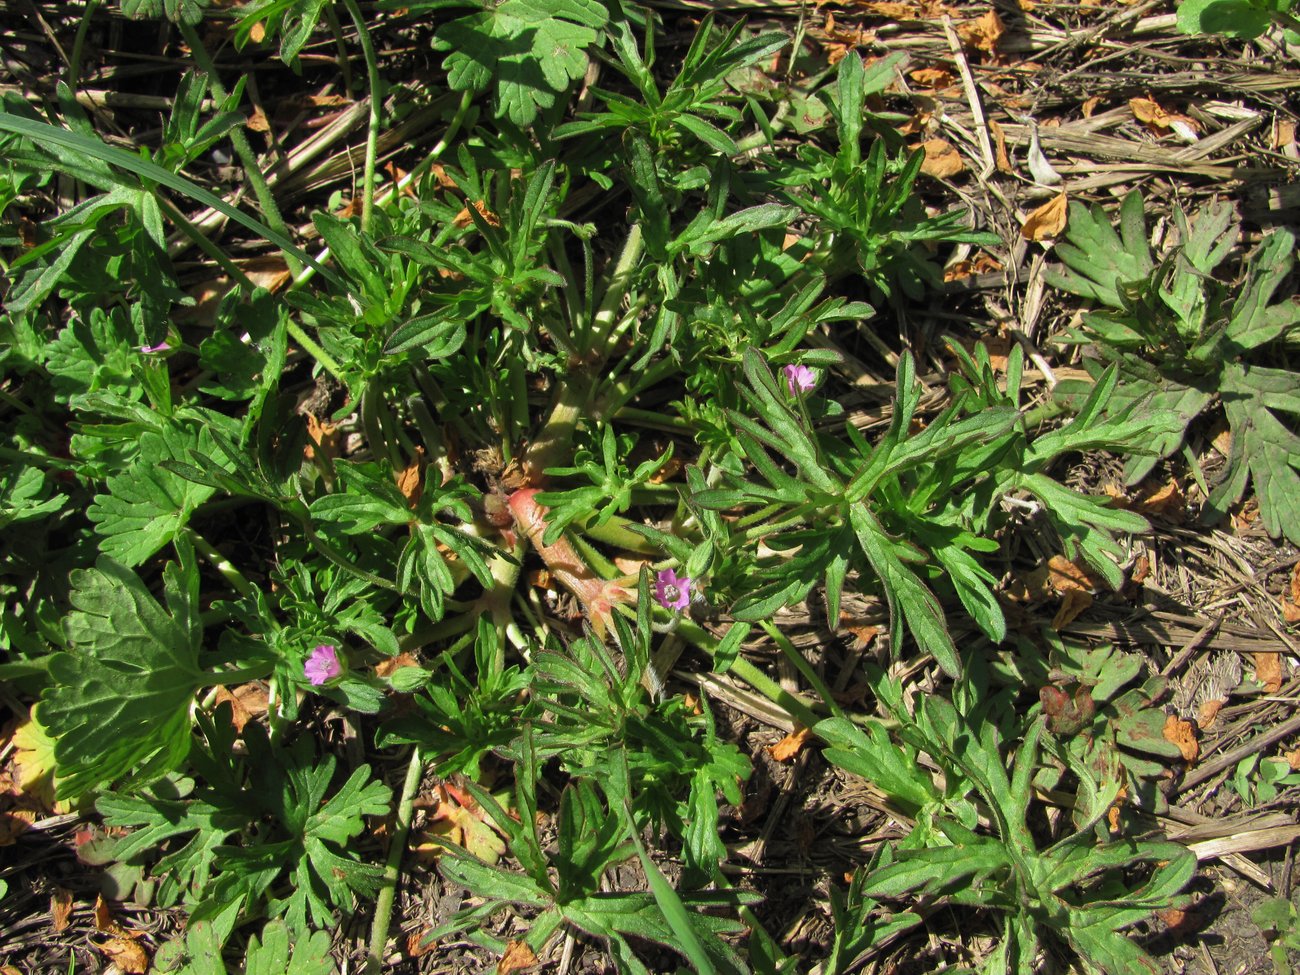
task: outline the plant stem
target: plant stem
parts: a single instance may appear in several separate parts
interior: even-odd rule
[[[86,0],[77,30],[69,59],[66,80],[68,87],[75,94],[79,80],[80,66],[83,55],[85,38],[95,13],[100,4],[101,0]]]
[[[357,30],[366,66],[370,91],[369,117],[363,185],[361,227],[362,233],[369,232],[373,213],[377,142],[381,121],[383,98],[382,82],[379,75],[377,60],[372,39],[356,0],[342,0]]]
[[[832,714],[837,717],[844,717],[843,712],[835,701],[830,690],[805,657],[781,631],[769,620],[762,620],[760,625],[777,644],[787,657],[816,691]]]
[[[413,748],[396,813],[390,848],[384,872],[384,884],[377,897],[368,950],[364,971],[365,975],[378,975],[381,969],[401,864],[413,816],[415,795],[422,777],[423,767],[418,747]]]
[[[219,551],[193,529],[187,528],[183,530],[185,536],[199,553],[213,566],[240,595],[251,598],[256,594],[257,590],[239,570]]]
[[[242,126],[230,130],[231,141],[243,165],[246,177],[258,201],[264,217],[271,228],[284,237],[290,237],[289,232]],[[181,22],[179,26],[183,36],[196,62],[208,77],[210,86],[217,99],[224,102],[228,96],[211,57],[193,25]],[[281,250],[291,274],[297,277],[302,271],[302,265],[292,253]]]
[[[584,344],[587,356],[601,362],[608,357],[610,349],[603,348],[610,331],[617,325],[619,308],[628,289],[644,248],[644,242],[640,224],[634,224],[629,231],[600,306],[593,319],[592,330]]]

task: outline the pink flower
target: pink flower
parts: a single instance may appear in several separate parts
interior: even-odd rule
[[[170,345],[164,341],[156,345],[144,345],[139,348],[140,353],[151,354],[163,352],[170,350]]]
[[[789,390],[792,395],[811,390],[816,385],[816,373],[809,366],[790,364],[784,367],[783,371],[786,378]]]
[[[322,645],[315,647],[304,667],[304,674],[313,686],[319,686],[340,675],[342,670],[335,645]]]
[[[681,611],[688,608],[691,600],[691,590],[692,580],[686,576],[678,577],[672,569],[666,569],[657,573],[655,585],[655,599],[665,608]]]

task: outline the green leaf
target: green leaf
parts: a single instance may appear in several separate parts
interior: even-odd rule
[[[72,650],[54,655],[50,662],[51,684],[39,704],[41,722],[56,738],[55,754],[59,765],[60,795],[74,797],[125,776],[142,764],[155,775],[178,767],[190,748],[189,711],[194,692],[212,680],[197,664],[202,630],[197,618],[198,573],[171,564],[164,573],[167,609],[160,606],[133,571],[120,564],[102,556],[94,569],[73,572],[72,611],[63,624]]]
[[[910,551],[906,545],[890,538],[864,503],[850,505],[850,519],[862,550],[878,577],[890,611],[891,647],[898,648],[904,619],[921,650],[932,654],[944,672],[956,678],[961,672],[960,657],[948,631],[944,614],[936,596],[905,563],[902,556],[914,559],[920,554]]]
[[[189,460],[189,451],[195,449],[210,455],[216,445],[206,430],[179,429],[169,425],[161,434],[146,433],[140,437],[138,457],[130,467],[107,481],[108,495],[97,495],[87,511],[87,517],[96,524],[96,530],[103,538],[100,548],[103,553],[131,567],[138,566],[175,538],[178,532],[186,526],[193,511],[215,493],[211,487],[186,479],[161,466],[164,462],[184,463]]]
[[[121,7],[124,16],[134,19],[157,19],[164,16],[174,22],[193,25],[201,22],[204,10],[209,4],[210,0],[122,0]]]
[[[331,975],[336,969],[331,953],[331,935],[325,931],[314,931],[308,938],[296,937],[291,944],[289,927],[282,921],[273,919],[263,927],[260,942],[256,935],[250,939],[245,962],[244,975]]]
[[[1183,0],[1178,9],[1176,22],[1179,30],[1187,34],[1200,34],[1215,33],[1242,40],[1251,40],[1263,34],[1272,22],[1267,5],[1249,0]]]
[[[539,112],[554,106],[557,97],[584,75],[588,61],[587,51],[609,19],[604,6],[592,0],[507,0],[441,26],[435,35],[435,47],[450,52],[443,61],[451,88],[461,91],[482,91],[495,83],[498,117],[505,117],[520,128],[533,124]]]
[[[1300,438],[1278,419],[1268,407],[1300,413],[1300,394],[1295,393],[1297,375],[1288,371],[1232,365],[1224,371],[1222,388],[1225,411],[1232,431],[1232,440],[1224,480],[1213,489],[1207,508],[1219,516],[1244,495],[1247,475],[1253,485],[1265,528],[1273,538],[1284,535],[1294,544],[1300,544]]]

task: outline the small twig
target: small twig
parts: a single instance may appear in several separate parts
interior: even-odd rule
[[[984,161],[983,167],[977,177],[982,185],[996,169],[996,158],[989,135],[987,122],[981,104],[978,91],[960,40],[953,27],[951,17],[945,14],[942,22],[954,59],[963,83],[963,87],[975,122],[975,132]]]

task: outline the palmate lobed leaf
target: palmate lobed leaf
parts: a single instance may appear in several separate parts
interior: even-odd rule
[[[187,462],[194,448],[211,457],[216,444],[206,429],[184,429],[169,425],[160,433],[145,433],[139,439],[139,456],[130,467],[107,481],[108,493],[97,495],[86,513],[102,537],[100,551],[130,567],[138,566],[174,539],[179,531],[186,526],[193,511],[215,493],[213,487],[183,478],[164,467],[164,462]]]
[[[604,6],[591,0],[507,0],[441,26],[435,36],[435,47],[450,52],[443,62],[451,88],[462,91],[482,91],[495,82],[498,115],[523,128],[533,123],[539,112],[554,105],[557,95],[584,74],[588,61],[586,50],[597,40],[597,32],[609,19]]]
[[[103,556],[93,569],[73,572],[72,610],[63,626],[72,650],[52,656],[49,668],[51,684],[38,706],[41,723],[55,736],[61,796],[73,797],[127,775],[142,764],[155,775],[179,767],[190,747],[189,709],[195,691],[211,681],[197,663],[201,630],[196,609],[198,577],[192,566],[186,569],[170,564],[164,574],[168,607],[164,610],[132,570]]]

